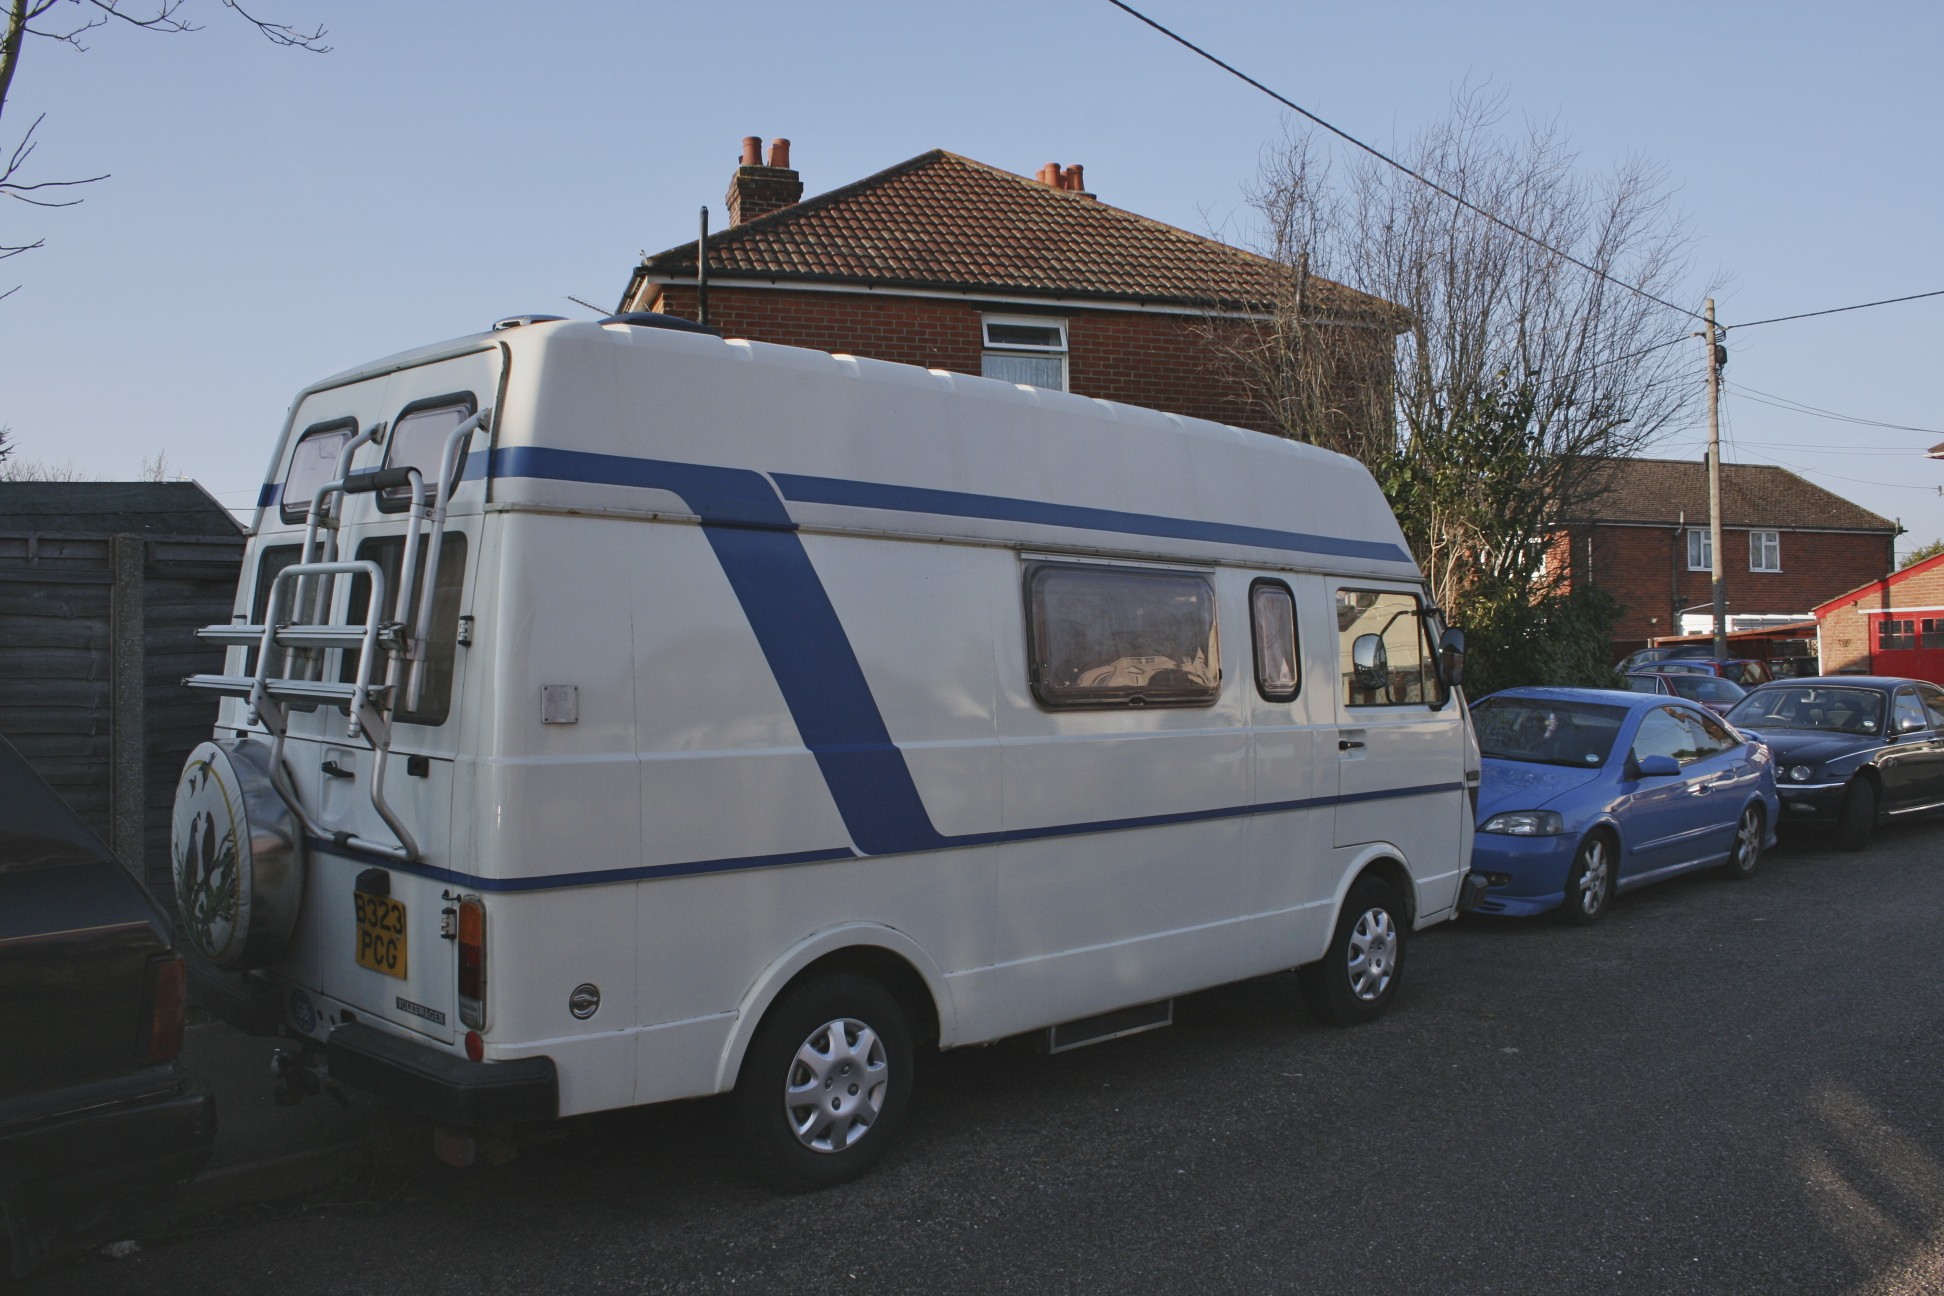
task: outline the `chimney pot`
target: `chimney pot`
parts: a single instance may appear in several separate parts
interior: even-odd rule
[[[782,138],[773,139],[767,167],[762,162],[762,137],[744,137],[741,163],[732,177],[725,199],[731,227],[798,203],[803,197],[803,185],[798,173],[789,166],[790,141]]]
[[[1057,163],[1046,163],[1037,171],[1037,178],[1040,182],[1057,188],[1059,184],[1058,174],[1059,168]]]
[[[1076,192],[1082,192],[1085,188],[1083,177],[1083,168],[1081,164],[1072,164],[1067,170],[1068,188]]]

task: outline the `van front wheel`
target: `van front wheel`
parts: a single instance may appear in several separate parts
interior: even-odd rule
[[[1394,996],[1403,967],[1407,924],[1402,903],[1394,887],[1378,877],[1364,877],[1351,888],[1328,949],[1321,960],[1298,970],[1299,985],[1311,1010],[1325,1020],[1342,1026],[1372,1021],[1383,1013]]]
[[[876,982],[855,973],[832,973],[805,982],[785,992],[761,1022],[745,1057],[733,1099],[745,1147],[758,1174],[778,1188],[803,1192],[856,1178],[870,1168],[893,1140],[908,1103],[913,1066],[910,1028],[895,998]]]

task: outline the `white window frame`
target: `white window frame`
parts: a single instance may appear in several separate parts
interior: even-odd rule
[[[1749,570],[1753,572],[1780,572],[1779,530],[1771,529],[1749,530]]]
[[[1057,357],[1059,364],[1059,391],[1070,391],[1068,362],[1069,348],[1068,323],[1066,319],[1037,316],[982,315],[982,363],[985,356]],[[1058,343],[1042,344],[1007,341],[995,342],[991,336],[994,324],[1040,329],[1052,329],[1058,333]]]
[[[1687,528],[1687,569],[1691,571],[1712,571],[1711,533],[1708,528]]]

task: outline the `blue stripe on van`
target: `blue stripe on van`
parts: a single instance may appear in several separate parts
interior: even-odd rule
[[[599,870],[519,878],[490,878],[418,863],[402,863],[384,856],[338,845],[325,838],[309,837],[306,842],[313,851],[375,862],[380,866],[482,891],[502,893],[560,889],[710,873],[748,870],[859,858],[857,852],[843,848]],[[1021,829],[940,839],[950,847],[1019,842],[1272,814],[1378,800],[1388,800],[1464,790],[1465,783],[1453,782],[1260,804]]]
[[[257,507],[264,508],[277,504],[281,499],[283,487],[282,483],[265,483],[260,490]]]
[[[495,478],[530,478],[620,485],[673,492],[696,515],[762,650],[805,747],[813,754],[856,851],[870,856],[979,845],[1268,812],[1336,802],[1340,797],[1279,806],[1246,806],[1124,820],[947,836],[933,825],[902,752],[893,741],[845,630],[782,500],[768,479],[753,470],[538,447],[513,447],[492,451],[489,472]],[[696,871],[765,866],[760,861],[666,866]],[[1076,513],[1142,521],[1139,515],[1075,509]],[[1150,518],[1154,528],[1196,525],[1174,519]],[[623,870],[602,876],[618,880],[650,873]],[[1023,501],[1000,501],[1028,510],[1050,507]],[[1414,795],[1432,789],[1399,789],[1382,795]],[[1231,527],[1254,536],[1294,535]],[[964,501],[996,501],[998,497],[960,496]],[[1176,535],[1175,530],[1151,529],[1142,534]]]
[[[1411,562],[1409,554],[1394,544],[1238,525],[943,490],[778,473],[773,475],[786,500],[881,510],[1009,521],[1035,525],[1091,530],[1405,563]]]
[[[933,826],[901,751],[894,744],[845,630],[780,498],[765,477],[750,470],[522,446],[493,452],[492,476],[604,482],[670,491],[694,512],[750,624],[806,748],[813,753],[854,845],[868,856],[936,848],[950,844]]]

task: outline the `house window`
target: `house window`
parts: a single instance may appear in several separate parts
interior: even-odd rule
[[[1926,649],[1944,648],[1944,618],[1926,618],[1922,620],[1919,647]]]
[[[1067,390],[1067,333],[1065,320],[988,316],[983,318],[982,376],[1008,382],[1061,391]]]
[[[1913,649],[1917,647],[1916,623],[1914,619],[1882,618],[1878,624],[1878,638],[1877,649],[1881,651]]]
[[[1777,572],[1781,571],[1779,557],[1779,532],[1774,530],[1751,530],[1749,534],[1749,570],[1761,572]]]
[[[1712,562],[1711,535],[1708,529],[1690,528],[1687,532],[1687,566],[1689,570],[1712,571]]]

